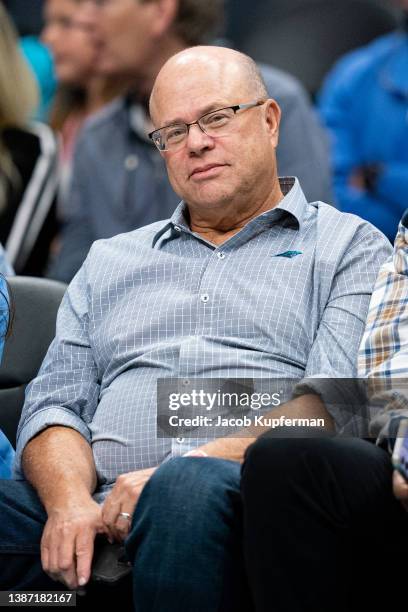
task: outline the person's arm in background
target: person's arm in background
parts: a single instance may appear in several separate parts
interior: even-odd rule
[[[7,276],[12,276],[14,275],[14,271],[7,259],[7,256],[1,244],[0,246],[0,275]]]
[[[401,213],[401,193],[407,193],[408,177],[408,168],[376,165],[377,160],[371,160],[369,165],[361,158],[359,136],[361,128],[351,112],[355,94],[353,82],[349,74],[347,58],[337,65],[327,77],[319,97],[318,106],[321,117],[330,134],[331,154],[334,174],[333,179],[334,193],[337,204],[342,211],[356,214],[367,220],[380,229],[391,240],[396,232]],[[397,178],[397,183],[392,182],[392,189],[389,182]]]
[[[385,446],[391,455],[400,422],[408,418],[408,389],[406,382],[408,367],[408,229],[408,210],[403,215],[395,242],[393,257],[381,267],[372,296],[364,334],[359,351],[358,368],[359,376],[367,379],[367,392],[371,411],[370,434],[376,438],[379,445]],[[394,470],[393,481],[394,493],[408,511],[408,485],[401,476]]]
[[[68,211],[69,217],[62,228],[60,249],[46,274],[50,278],[69,283],[80,268],[84,261],[95,238],[92,231],[92,226],[89,213],[89,197],[88,187],[92,177],[89,172],[90,165],[86,139],[86,128],[84,128],[76,146],[73,160],[72,177],[66,204],[64,208]]]
[[[363,333],[372,291],[379,268],[392,251],[383,234],[364,223],[356,233],[336,272],[328,299],[307,362],[304,379],[295,389],[295,399],[272,411],[271,416],[278,417],[282,414],[290,418],[324,418],[326,428],[340,430],[359,415],[338,410],[338,405],[348,405],[349,400],[354,400],[348,388],[340,383],[337,395],[340,401],[334,404],[326,400],[328,396],[332,398],[333,380],[356,377],[356,358]],[[221,438],[198,449],[212,456],[241,461],[246,448],[253,442],[255,438]],[[336,227],[326,229],[335,237]]]
[[[93,550],[93,544],[96,533],[104,531],[101,509],[91,496],[96,486],[97,478],[91,447],[91,435],[87,425],[97,407],[99,392],[98,374],[88,336],[87,264],[86,262],[67,290],[58,313],[56,335],[47,353],[38,375],[27,388],[26,398],[17,434],[17,451],[14,469],[16,478],[25,476],[37,491],[48,515],[41,542],[41,557],[44,570],[55,579],[62,581],[72,589],[89,579]]]
[[[1,362],[5,340],[9,326],[10,318],[9,298],[6,281],[2,276],[0,271],[0,364]],[[15,452],[10,442],[0,429],[0,479],[6,479],[11,478],[13,464]],[[2,255],[0,246],[0,270],[2,269],[1,262]]]
[[[36,79],[40,96],[39,106],[36,110],[35,119],[39,121],[47,122],[49,112],[55,93],[57,86],[52,55],[50,51],[37,35],[25,35],[20,38],[19,42],[21,50]]]
[[[380,198],[386,200],[395,206],[398,211],[401,207],[401,199],[405,197],[408,198],[408,163],[400,162],[389,162],[386,164],[379,164],[378,173],[373,186],[373,193]]]
[[[308,201],[322,201],[333,204],[332,183],[328,138],[326,134],[303,86],[293,77],[276,69],[267,68],[263,67],[262,71],[270,96],[276,99],[282,110],[279,143],[277,150],[278,174],[282,176],[295,176],[299,178],[300,183]]]
[[[9,294],[6,281],[1,270],[1,250],[0,252],[0,362],[1,362],[4,346],[4,344],[7,333],[10,317],[9,298]]]

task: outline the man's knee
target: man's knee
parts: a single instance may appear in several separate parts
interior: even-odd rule
[[[191,545],[207,547],[213,536],[218,541],[228,534],[240,517],[240,463],[211,458],[188,457],[172,459],[158,468],[144,488],[135,509],[131,531],[126,541],[126,549],[129,557],[135,561],[150,558],[157,545],[162,552],[167,544],[171,550],[177,542],[188,542],[183,548],[179,543],[178,558],[191,558]]]
[[[184,508],[198,505],[200,509],[212,502],[216,502],[230,492],[239,490],[240,470],[239,463],[212,458],[192,457],[179,457],[166,462],[158,468],[145,486],[138,504],[158,505],[164,510],[174,507],[179,508],[182,503]]]
[[[316,438],[310,437],[279,438],[263,436],[256,441],[247,451],[242,472],[242,485],[244,489],[250,484],[266,482],[284,487],[296,482],[306,483],[307,477],[313,478],[315,474],[322,477],[326,474],[330,480],[334,475],[338,484],[342,482],[347,483],[352,481],[364,483],[365,478],[369,478],[372,484],[378,487],[389,485],[392,471],[392,466],[389,458],[385,452],[371,443],[361,439],[353,438],[343,438],[327,435],[323,435]]]
[[[333,437],[306,438],[302,437],[283,437],[279,435],[268,435],[269,433],[260,437],[247,449],[243,469],[243,476],[249,471],[256,471],[257,473],[274,472],[281,473],[299,469],[299,464],[304,463],[304,456],[321,458],[331,451],[333,444]]]

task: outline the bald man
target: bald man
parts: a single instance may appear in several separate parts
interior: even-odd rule
[[[95,536],[124,542],[133,567],[134,601],[136,611],[208,612],[250,609],[242,557],[241,530],[240,464],[253,437],[235,438],[199,428],[174,437],[163,434],[158,406],[157,380],[180,377],[187,386],[190,378],[308,379],[306,392],[274,410],[277,417],[319,419],[329,431],[346,427],[341,415],[326,408],[316,377],[354,377],[356,356],[377,271],[391,250],[381,232],[355,216],[343,214],[320,202],[308,204],[296,178],[277,178],[275,151],[278,143],[280,110],[276,102],[268,97],[260,73],[251,59],[235,51],[214,47],[196,47],[173,56],[161,70],[150,98],[154,129],[150,136],[165,160],[171,184],[182,200],[170,219],[95,244],[68,290],[59,312],[56,335],[39,373],[29,387],[19,429],[14,483],[0,483],[0,534],[1,588],[33,588],[49,576],[74,589],[89,582]],[[25,572],[23,548],[31,553],[30,573]]]

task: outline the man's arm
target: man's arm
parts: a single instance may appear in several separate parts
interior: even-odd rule
[[[64,583],[70,588],[76,588],[89,580],[93,553],[93,544],[96,533],[101,533],[105,531],[100,507],[93,501],[91,494],[95,489],[97,480],[94,461],[90,445],[78,432],[69,428],[56,426],[48,428],[30,441],[25,448],[22,457],[22,465],[26,477],[36,490],[46,510],[48,517],[41,541],[41,556],[43,568],[51,577]]]
[[[381,268],[371,300],[365,331],[359,351],[359,375],[367,379],[367,393],[370,403],[371,413],[370,434],[377,438],[377,445],[387,443],[388,450],[391,455],[401,420],[408,419],[408,402],[406,381],[408,350],[408,318],[406,304],[408,291],[408,216],[406,211],[400,223],[394,249],[394,256]],[[408,483],[395,469],[393,479],[393,489],[395,497],[400,500],[408,512]]]
[[[86,263],[69,287],[58,312],[56,336],[49,349],[37,377],[29,385],[18,430],[15,472],[17,476],[25,476],[36,489],[48,515],[41,542],[41,553],[44,570],[73,589],[88,579],[95,534],[105,530],[102,523],[101,510],[90,496],[96,485],[96,473],[90,445],[91,435],[87,424],[91,419],[98,403],[99,389],[97,369],[90,344],[88,330],[88,312]]]
[[[332,430],[334,429],[333,419],[327,411],[320,397],[314,394],[305,394],[286,403],[278,408],[274,408],[271,413],[265,414],[265,418],[271,417],[276,418],[283,416],[292,419],[298,418],[309,419],[324,419],[325,425],[325,429]],[[215,440],[197,449],[205,453],[210,456],[242,462],[247,447],[254,442],[257,437],[268,430],[268,427],[249,427],[242,431],[246,437],[241,438],[233,437],[226,437]]]
[[[392,453],[392,441],[396,436],[400,420],[408,417],[408,402],[406,382],[408,351],[408,316],[406,304],[408,290],[408,215],[404,213],[395,241],[394,256],[381,267],[371,299],[364,334],[360,347],[358,361],[359,376],[367,379],[367,390],[371,411],[370,434],[376,437],[378,445],[388,440],[388,451]]]
[[[94,461],[90,444],[76,431],[67,427],[55,426],[46,429],[32,439],[25,448],[22,455],[22,467],[26,478],[36,490],[47,512],[53,511],[66,506],[70,499],[77,501],[81,499],[89,500],[96,486],[97,481]]]

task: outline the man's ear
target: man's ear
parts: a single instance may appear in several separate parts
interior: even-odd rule
[[[151,24],[151,31],[155,36],[160,37],[169,31],[173,24],[177,16],[179,8],[179,0],[148,0],[149,4],[151,4],[152,15],[151,16],[152,21]]]
[[[265,118],[267,125],[268,130],[270,134],[272,141],[275,147],[277,147],[279,138],[279,128],[281,116],[281,111],[279,106],[274,99],[268,99],[265,105]]]

